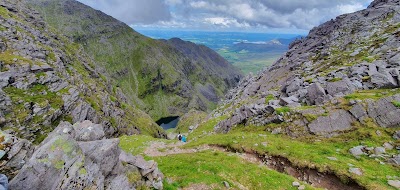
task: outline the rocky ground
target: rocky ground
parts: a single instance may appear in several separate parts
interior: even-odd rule
[[[140,156],[133,156],[120,150],[119,145],[119,139],[105,139],[105,133],[102,125],[94,124],[89,121],[84,121],[73,125],[67,122],[63,122],[37,147],[30,146],[25,140],[20,140],[10,135],[6,135],[3,144],[7,144],[13,142],[25,146],[11,146],[10,153],[15,153],[14,155],[8,154],[11,161],[6,164],[10,165],[12,163],[25,163],[18,173],[10,182],[10,189],[116,189],[132,189],[144,187],[152,187],[156,189],[162,189],[164,176],[157,167],[157,163],[153,161],[146,161]]]

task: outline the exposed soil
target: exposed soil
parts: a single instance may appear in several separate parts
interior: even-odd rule
[[[333,173],[325,172],[320,172],[314,168],[301,167],[297,167],[286,158],[277,156],[260,155],[260,154],[253,152],[244,152],[240,150],[236,150],[220,146],[211,145],[211,146],[205,145],[195,149],[183,149],[179,148],[186,143],[181,142],[177,142],[169,144],[162,142],[153,142],[144,152],[146,155],[154,157],[171,155],[178,154],[194,153],[206,150],[212,150],[230,153],[233,153],[245,160],[251,163],[267,166],[269,168],[292,176],[299,180],[318,188],[322,188],[330,190],[364,190],[365,188],[361,186],[353,180],[349,178],[347,179],[348,183],[343,183],[341,179]],[[195,184],[187,189],[196,188],[196,186],[201,184]]]
[[[301,167],[297,167],[286,158],[278,156],[261,155],[257,153],[251,152],[244,152],[246,153],[241,153],[241,157],[246,160],[253,163],[261,163],[265,165],[269,168],[279,172],[287,174],[296,178],[313,186],[313,187],[322,188],[330,190],[364,190],[365,188],[361,186],[353,180],[349,178],[345,179],[349,182],[344,183],[340,178],[333,173],[325,172],[319,172],[316,168]],[[230,149],[225,149],[225,151],[236,152],[236,150]],[[224,147],[216,146],[220,149]]]

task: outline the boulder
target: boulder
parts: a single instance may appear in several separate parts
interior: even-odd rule
[[[365,155],[364,151],[365,147],[366,146],[358,146],[351,148],[349,151],[353,156],[358,157],[362,155]]]
[[[394,95],[396,96],[383,98],[375,102],[370,102],[368,105],[368,115],[376,121],[379,126],[384,127],[398,127],[400,124],[400,109],[393,105],[394,100],[395,101],[400,101],[400,95]]]
[[[42,64],[40,65],[32,65],[30,70],[35,73],[44,72],[53,71],[54,69],[50,66],[46,64]]]
[[[389,163],[399,166],[400,166],[400,154],[393,157],[394,158],[389,159]]]
[[[362,174],[363,176],[363,173],[361,169],[359,168],[350,168],[349,171],[350,173],[361,176]]]
[[[383,147],[387,150],[393,150],[393,148],[394,148],[392,144],[386,142],[386,143],[383,144]]]
[[[323,89],[319,83],[315,83],[311,85],[307,88],[307,99],[310,103],[312,105],[319,105],[323,103],[324,102],[324,98],[326,94],[324,89]]]
[[[400,180],[388,180],[388,183],[389,185],[398,189],[400,189]]]
[[[371,76],[371,83],[373,84],[378,88],[393,88],[398,86],[398,81],[389,74],[391,73],[386,73],[384,74],[380,73],[376,73],[372,75]]]
[[[0,53],[5,52],[7,50],[7,46],[6,43],[5,43],[1,41],[0,42]]]
[[[10,189],[104,189],[134,189],[135,184],[140,184],[145,185],[149,188],[162,189],[162,181],[164,177],[157,167],[155,161],[145,162],[142,157],[136,157],[128,154],[120,150],[119,145],[119,139],[102,139],[105,132],[100,132],[103,128],[94,124],[89,121],[85,121],[72,125],[66,122],[62,122],[39,146],[17,175],[10,182]],[[146,174],[143,176],[139,170],[144,170],[132,164],[134,163],[138,165],[138,160],[143,162],[141,167],[146,168]],[[138,177],[135,182],[130,181],[127,177],[135,171]],[[93,129],[88,129],[93,126]]]
[[[368,117],[367,113],[363,106],[361,105],[363,104],[358,104],[354,105],[351,109],[350,112],[357,120],[362,121],[366,118]]]
[[[383,147],[375,147],[374,150],[374,154],[377,155],[381,155],[385,153],[386,153],[385,148]]]
[[[334,82],[328,82],[326,86],[326,90],[328,94],[332,96],[336,96],[340,95],[341,96],[352,93],[355,89],[351,82],[348,78],[344,78],[340,81]]]
[[[99,124],[93,124],[92,122],[85,120],[87,121],[79,122],[73,125],[73,127],[75,131],[75,139],[79,141],[91,141],[100,140],[105,136],[103,126]]]
[[[399,140],[400,138],[400,131],[396,131],[393,135],[393,137],[395,140]]]
[[[345,131],[351,129],[352,127],[352,123],[354,119],[347,111],[343,110],[335,110],[328,115],[330,116],[321,116],[319,117],[308,125],[309,130],[312,134],[321,135],[328,135],[335,132]]]
[[[294,97],[295,96],[291,96],[289,97],[281,97],[280,100],[280,105],[285,106],[292,104],[297,103],[299,102],[298,98]]]

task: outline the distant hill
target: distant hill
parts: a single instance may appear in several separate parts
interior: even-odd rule
[[[175,48],[172,44],[146,37],[138,33],[125,24],[103,13],[74,0],[34,0],[30,2],[40,13],[49,24],[77,43],[81,44],[90,56],[105,69],[105,73],[111,76],[127,95],[129,101],[152,116],[155,121],[163,117],[181,115],[192,108],[206,111],[212,109],[220,98],[229,88],[234,87],[242,76],[240,72],[228,64],[222,64],[224,60],[211,53],[202,54],[203,61],[199,62]],[[212,99],[203,95],[212,92]],[[207,58],[207,54],[214,57]],[[208,48],[206,52],[212,52]],[[216,57],[219,61],[214,61]],[[214,71],[209,73],[206,71]]]

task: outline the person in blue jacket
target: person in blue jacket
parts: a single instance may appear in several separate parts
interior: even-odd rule
[[[182,142],[186,142],[187,140],[186,136],[183,136],[182,134]]]

